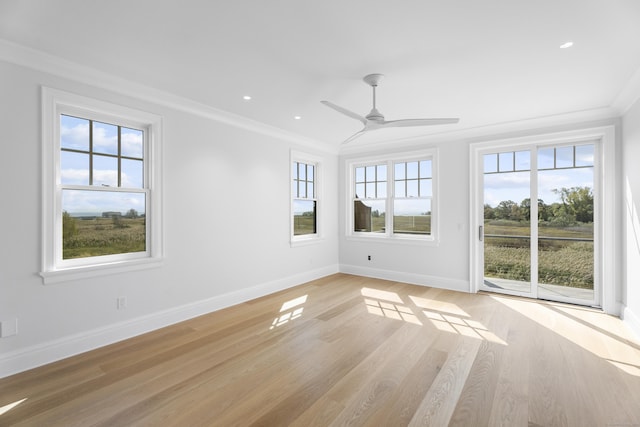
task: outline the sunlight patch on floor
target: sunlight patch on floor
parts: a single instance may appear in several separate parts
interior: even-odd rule
[[[397,320],[400,320],[419,325],[423,325],[422,324],[410,308],[402,305],[398,305],[382,301],[372,300],[374,299],[364,298],[368,313]]]
[[[503,345],[508,345],[505,341],[501,339],[479,322],[471,319],[467,319],[448,314],[427,310],[423,310],[423,314],[427,317],[436,328],[445,332],[453,333],[472,338],[479,339]]]
[[[537,301],[528,301],[521,299],[496,296],[492,296],[493,299],[515,311],[541,326],[553,330],[564,338],[601,359],[606,360],[613,365],[627,373],[636,376],[640,376],[640,367],[636,364],[640,357],[640,346],[625,337],[618,334],[616,330],[622,321],[584,307],[573,307],[558,303],[541,303]],[[562,322],[558,321],[562,317]]]
[[[448,313],[455,315],[459,317],[471,317],[465,311],[456,304],[438,300],[421,297],[409,296],[413,303],[418,307],[426,309],[435,310]]]
[[[365,297],[369,297],[378,300],[384,300],[402,304],[404,303],[397,293],[364,287],[361,290],[361,294]]]
[[[303,295],[303,296],[287,301],[283,304],[280,310],[280,313],[284,313],[274,319],[269,329],[271,330],[275,328],[285,324],[302,316],[303,310],[304,312],[304,307],[298,307],[303,304],[306,303],[308,295]]]
[[[8,412],[9,411],[22,403],[28,399],[26,398],[14,402],[0,407],[0,416]]]

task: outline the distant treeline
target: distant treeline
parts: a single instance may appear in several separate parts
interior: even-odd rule
[[[594,206],[592,189],[588,187],[572,187],[568,188],[554,189],[553,192],[559,196],[561,201],[552,203],[551,205],[546,204],[542,199],[538,199],[538,220],[547,222],[551,225],[567,226],[579,223],[593,223],[593,210]],[[494,220],[529,221],[531,216],[531,198],[526,198],[519,204],[511,200],[501,201],[495,208],[486,203],[484,206],[484,216],[485,220]]]

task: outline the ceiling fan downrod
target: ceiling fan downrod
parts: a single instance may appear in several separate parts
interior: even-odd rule
[[[367,119],[382,122],[384,121],[384,116],[377,110],[376,105],[376,89],[380,80],[382,79],[383,75],[381,74],[369,74],[363,78],[363,81],[372,87],[373,93],[373,107],[369,114],[366,117]]]

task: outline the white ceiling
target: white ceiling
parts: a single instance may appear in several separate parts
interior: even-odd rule
[[[320,104],[325,99],[364,115],[371,109],[371,89],[360,79],[369,72],[386,74],[378,90],[378,108],[388,120],[430,117],[460,117],[460,124],[376,131],[351,143],[357,145],[442,132],[454,132],[515,121],[610,107],[640,68],[640,0],[399,0],[395,2],[376,0],[238,0],[234,1],[188,0],[0,0],[0,38],[29,47],[309,138],[336,146],[363,125]],[[572,48],[560,49],[561,43],[574,41]],[[243,101],[243,95],[252,95],[252,101]]]

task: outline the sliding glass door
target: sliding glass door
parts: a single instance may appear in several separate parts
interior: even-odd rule
[[[594,201],[597,196],[596,180],[596,144],[588,141],[579,143],[545,146],[518,147],[482,152],[482,185],[477,188],[483,194],[476,199],[482,201],[484,214],[478,237],[482,242],[483,279],[480,288],[484,290],[587,305],[597,305],[599,301],[595,272],[597,249],[595,230],[598,222]]]

